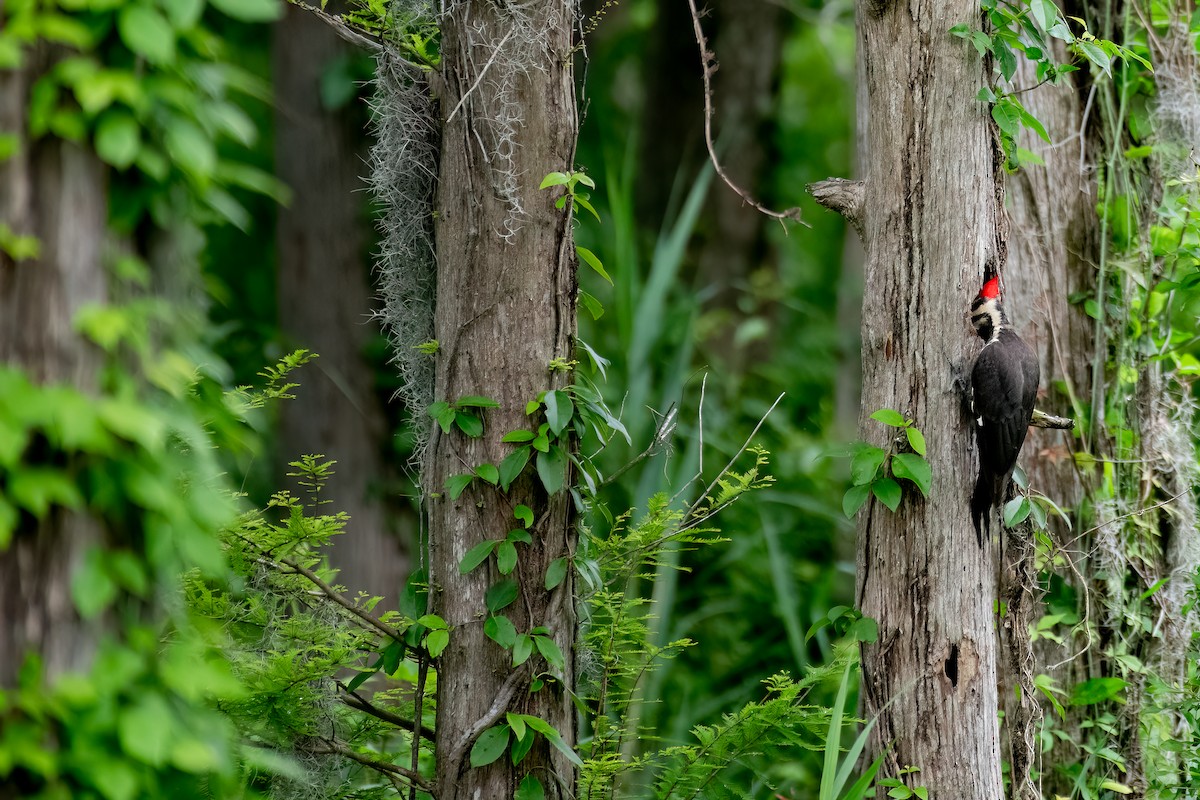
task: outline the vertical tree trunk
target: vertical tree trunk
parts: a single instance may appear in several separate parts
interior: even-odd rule
[[[993,603],[997,592],[993,547],[979,548],[967,508],[976,461],[965,387],[978,344],[964,317],[987,269],[1002,269],[1005,257],[999,166],[986,109],[974,99],[985,80],[985,67],[971,47],[947,34],[949,26],[977,21],[978,9],[973,0],[908,0],[892,3],[863,0],[858,5],[859,58],[864,61],[866,130],[862,185],[831,181],[814,188],[820,199],[860,226],[866,248],[863,349],[862,435],[869,442],[887,447],[894,432],[868,418],[875,410],[890,407],[910,416],[926,435],[934,487],[926,500],[906,481],[904,499],[895,514],[873,499],[860,511],[857,594],[861,611],[879,622],[879,641],[863,647],[863,694],[865,715],[880,718],[873,746],[887,752],[883,774],[895,776],[907,764],[921,769],[905,781],[928,787],[930,796],[995,800],[1004,795],[1000,768]]]
[[[442,20],[442,66],[435,82],[444,122],[436,221],[437,279],[435,400],[453,402],[464,395],[484,395],[500,405],[485,412],[485,432],[477,439],[435,431],[425,478],[430,500],[430,576],[434,608],[453,628],[439,666],[436,793],[440,800],[511,797],[524,774],[535,775],[551,798],[574,796],[572,766],[541,737],[521,765],[514,768],[507,754],[488,767],[471,768],[466,755],[481,731],[503,720],[505,710],[535,715],[552,724],[568,742],[574,742],[573,714],[566,690],[573,685],[572,647],[575,627],[571,579],[549,593],[542,587],[549,561],[573,553],[575,536],[568,493],[546,494],[530,466],[506,493],[477,479],[457,500],[445,494],[446,479],[486,463],[498,464],[513,448],[499,441],[506,432],[531,427],[524,406],[544,390],[562,386],[570,378],[548,368],[552,359],[571,357],[575,327],[576,273],[569,210],[553,207],[560,190],[538,191],[542,175],[572,169],[577,125],[571,65],[571,30],[576,10],[567,0],[539,0],[513,8],[474,0],[453,4]],[[519,502],[533,509],[532,545],[518,545],[520,598],[505,610],[520,634],[545,625],[567,658],[566,672],[537,692],[529,688],[535,673],[553,672],[536,653],[524,667],[514,670],[511,653],[484,636],[485,592],[500,580],[494,559],[463,577],[457,565],[468,549],[486,539],[500,539],[517,526],[513,510]]]
[[[1053,141],[1048,144],[1028,131],[1023,132],[1021,146],[1041,156],[1046,166],[1028,165],[1008,179],[1010,232],[1008,265],[1005,271],[1006,308],[1015,326],[1038,354],[1042,373],[1038,407],[1053,414],[1079,415],[1091,381],[1092,321],[1076,306],[1070,305],[1069,296],[1091,285],[1096,244],[1095,183],[1080,168],[1086,138],[1080,137],[1084,95],[1068,86],[1043,86],[1023,95],[1025,108],[1041,121]],[[1038,764],[1037,728],[1043,715],[1033,680],[1049,663],[1067,660],[1077,647],[1073,640],[1062,646],[1044,638],[1035,649],[1029,634],[1044,612],[1032,538],[1026,525],[1006,535],[1002,564],[1000,596],[1007,609],[1001,623],[1002,670],[1001,691],[1005,713],[1006,755],[1012,765],[1013,798],[1032,800],[1042,795],[1030,776],[1032,766],[1044,771],[1045,763]],[[1074,458],[1074,432],[1031,428],[1021,458],[1032,488],[1064,508],[1076,508],[1083,492]],[[1014,79],[1017,86],[1035,86],[1037,81],[1032,63],[1021,59]],[[1074,684],[1079,665],[1068,663],[1055,675],[1066,687]],[[1051,527],[1059,542],[1069,541],[1069,529],[1061,520],[1051,517]]]
[[[335,476],[322,494],[332,508],[350,514],[348,530],[332,550],[332,562],[342,570],[339,580],[349,588],[396,599],[408,569],[407,548],[387,510],[382,490],[388,472],[384,458],[390,428],[364,350],[375,331],[367,265],[366,215],[363,203],[364,138],[351,113],[324,108],[320,88],[322,74],[336,58],[350,51],[326,26],[301,9],[290,8],[274,32],[274,77],[278,101],[276,155],[280,178],[294,190],[293,203],[280,211],[278,222],[278,288],[280,324],[289,346],[309,349],[321,356],[300,377],[295,399],[282,405],[279,451],[285,461],[313,452],[337,461]]]
[[[107,294],[103,258],[107,232],[106,172],[93,154],[55,138],[32,143],[25,134],[29,89],[39,72],[34,65],[20,70],[0,71],[0,129],[18,136],[19,152],[0,163],[0,221],[17,234],[35,236],[41,244],[39,257],[18,262],[0,250],[0,362],[23,369],[36,382],[65,384],[85,391],[91,388],[98,355],[73,329],[73,317],[84,305],[103,302]],[[40,521],[24,515],[7,550],[0,550],[0,669],[0,688],[11,687],[27,653],[37,652],[48,675],[86,667],[98,632],[94,623],[84,626],[75,612],[69,589],[70,574],[86,550],[102,536],[98,524],[88,517],[56,510]],[[43,49],[29,54],[29,63],[46,63],[47,53]]]

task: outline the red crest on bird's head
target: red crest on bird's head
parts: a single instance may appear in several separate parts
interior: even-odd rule
[[[987,281],[979,293],[979,297],[983,298],[987,300],[996,299],[1000,296],[999,277],[997,276]]]

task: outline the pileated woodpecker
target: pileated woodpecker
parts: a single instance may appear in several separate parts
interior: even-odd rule
[[[983,544],[983,530],[990,532],[991,509],[1003,502],[1018,455],[1025,439],[1032,415],[1039,379],[1039,366],[1036,354],[1012,329],[1000,301],[999,278],[995,276],[986,282],[971,306],[971,321],[977,333],[986,342],[972,369],[973,404],[979,454],[979,473],[971,501],[972,518],[981,548]]]

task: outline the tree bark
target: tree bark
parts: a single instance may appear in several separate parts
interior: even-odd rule
[[[282,404],[278,450],[285,463],[304,454],[320,454],[337,461],[335,476],[322,493],[333,509],[350,514],[348,531],[331,550],[331,562],[342,570],[338,580],[349,588],[396,599],[409,567],[407,537],[388,510],[383,490],[389,473],[385,459],[390,428],[381,397],[375,392],[373,368],[364,355],[369,339],[379,331],[373,318],[367,257],[368,239],[361,175],[365,158],[362,124],[353,104],[340,111],[325,108],[320,91],[321,76],[333,60],[351,51],[328,27],[301,9],[290,7],[274,33],[274,79],[277,97],[276,158],[279,177],[295,191],[291,205],[280,210],[278,221],[278,302],[280,327],[290,347],[305,347],[321,356],[301,374],[294,400]]]
[[[506,494],[478,479],[455,500],[445,494],[446,479],[486,463],[498,464],[513,448],[499,441],[506,432],[531,427],[524,406],[544,390],[564,386],[570,376],[548,368],[552,358],[571,358],[575,330],[576,270],[569,211],[553,207],[560,190],[538,191],[539,180],[550,171],[572,170],[577,122],[571,63],[573,4],[564,0],[537,0],[517,8],[472,1],[453,4],[442,20],[442,65],[434,83],[444,124],[435,229],[438,270],[435,326],[438,343],[434,399],[452,402],[465,395],[484,395],[500,405],[485,412],[485,432],[479,439],[435,430],[425,477],[430,503],[430,576],[434,610],[451,625],[450,643],[439,661],[436,794],[438,798],[510,798],[524,775],[537,776],[550,798],[574,796],[574,769],[542,736],[517,768],[506,755],[487,767],[471,768],[467,754],[479,734],[511,711],[539,716],[555,727],[569,744],[575,741],[575,724],[567,690],[573,686],[574,613],[571,578],[548,593],[542,585],[551,560],[570,555],[576,546],[571,504],[566,491],[549,497],[529,467]],[[566,671],[537,692],[530,690],[534,673],[552,672],[536,653],[523,668],[513,669],[511,653],[484,636],[485,592],[501,579],[493,560],[464,576],[457,566],[468,549],[486,539],[500,539],[517,526],[513,510],[519,502],[534,510],[533,545],[518,545],[520,598],[505,610],[520,634],[545,625],[566,657]]]
[[[1091,284],[1097,241],[1095,218],[1095,184],[1081,167],[1081,158],[1090,157],[1083,134],[1083,94],[1068,86],[1043,86],[1022,95],[1025,108],[1042,122],[1052,141],[1047,143],[1025,130],[1019,144],[1042,158],[1045,166],[1028,165],[1008,178],[1009,258],[1005,274],[1006,309],[1016,327],[1038,355],[1042,374],[1038,408],[1054,413],[1081,417],[1093,366],[1092,322],[1068,297]],[[1007,608],[1001,626],[1002,665],[1001,696],[1004,702],[1006,739],[1013,777],[1022,776],[1013,792],[1014,799],[1031,800],[1042,795],[1029,776],[1030,767],[1041,769],[1035,731],[1043,715],[1032,680],[1049,663],[1067,660],[1078,646],[1070,637],[1064,646],[1043,638],[1035,648],[1029,634],[1045,611],[1028,525],[1005,537],[1000,595]],[[1084,491],[1074,459],[1076,432],[1031,427],[1021,461],[1032,487],[1064,508],[1076,508]],[[1014,80],[1018,88],[1037,84],[1033,63],[1021,59]],[[1065,664],[1054,676],[1067,686],[1082,678],[1077,664]],[[1050,527],[1059,542],[1069,541],[1069,530],[1063,521],[1051,516]]]
[[[861,220],[866,255],[863,318],[863,398],[860,422],[863,439],[886,447],[894,431],[868,419],[872,412],[887,407],[909,415],[926,435],[934,487],[926,500],[907,482],[903,501],[895,514],[873,499],[859,512],[858,607],[879,623],[879,642],[863,646],[864,714],[878,719],[873,748],[886,754],[881,775],[896,776],[906,764],[921,768],[905,782],[927,787],[931,796],[995,800],[1003,795],[1000,766],[993,603],[997,587],[991,546],[978,547],[967,506],[977,463],[965,388],[978,343],[964,316],[988,269],[1002,269],[1005,259],[999,160],[985,108],[974,99],[985,80],[985,66],[971,47],[946,33],[950,25],[975,23],[979,10],[973,0],[862,0],[858,6],[859,57],[864,62],[866,127],[862,200],[856,203],[852,184],[825,203]]]
[[[107,237],[107,198],[105,169],[91,153],[62,140],[47,138],[33,144],[26,135],[29,89],[50,57],[44,48],[29,53],[27,68],[0,72],[0,129],[18,136],[18,153],[0,163],[0,221],[17,234],[35,236],[41,244],[38,258],[17,262],[0,250],[0,362],[20,368],[38,383],[60,383],[84,391],[92,389],[98,353],[77,334],[72,325],[75,314],[85,305],[103,302],[108,294],[102,260]],[[26,654],[38,653],[47,676],[87,668],[101,625],[81,623],[70,596],[70,574],[88,548],[101,539],[101,528],[92,518],[59,510],[40,520],[24,514],[7,550],[0,551],[0,670],[0,689],[13,686]]]

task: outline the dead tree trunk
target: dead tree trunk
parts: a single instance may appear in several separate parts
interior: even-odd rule
[[[909,415],[926,434],[934,485],[926,500],[909,483],[897,513],[870,499],[859,515],[857,597],[862,613],[879,621],[879,643],[863,647],[864,713],[880,717],[873,747],[887,753],[882,774],[895,776],[907,764],[921,769],[905,781],[927,787],[931,796],[995,800],[1003,795],[1000,765],[993,602],[997,593],[993,547],[978,547],[967,505],[977,460],[964,388],[978,346],[964,316],[988,269],[1001,269],[1006,259],[999,164],[986,107],[973,100],[986,79],[986,67],[971,47],[947,34],[950,25],[974,23],[979,11],[972,0],[907,0],[890,4],[864,0],[858,4],[858,38],[867,105],[861,183],[829,182],[813,187],[821,202],[842,212],[862,233],[866,249],[861,434],[870,443],[887,447],[892,432],[868,417],[885,407]]]
[[[575,625],[570,578],[548,593],[543,580],[550,562],[575,550],[571,503],[566,490],[548,495],[531,465],[506,493],[478,479],[455,500],[446,493],[446,480],[486,463],[496,465],[514,448],[499,441],[506,432],[530,428],[538,418],[526,416],[526,404],[547,389],[562,388],[570,376],[550,369],[551,360],[571,358],[575,328],[576,271],[569,210],[554,208],[561,189],[538,191],[544,174],[572,169],[578,127],[570,57],[574,4],[565,0],[542,0],[511,7],[470,0],[454,3],[442,19],[442,65],[434,83],[444,123],[436,213],[437,291],[435,326],[439,345],[434,394],[437,401],[453,402],[466,395],[483,395],[500,405],[483,413],[485,428],[481,438],[435,431],[424,479],[430,499],[430,576],[434,610],[451,625],[450,643],[439,661],[436,794],[440,800],[511,797],[525,774],[537,777],[551,798],[574,796],[573,767],[541,736],[519,767],[506,755],[487,767],[471,768],[467,754],[482,731],[504,720],[506,710],[541,717],[573,743],[574,718],[567,690],[574,684],[572,650]],[[503,611],[522,635],[544,625],[566,657],[565,671],[551,668],[537,653],[521,668],[513,669],[513,654],[485,636],[486,593],[502,579],[493,560],[464,576],[458,570],[463,554],[485,539],[500,539],[520,524],[513,517],[517,503],[533,509],[532,545],[521,544],[515,572],[520,598]],[[554,679],[535,692],[530,683],[537,674],[553,673]]]
[[[45,139],[35,144],[25,135],[29,90],[48,58],[44,48],[29,54],[25,69],[0,72],[0,130],[15,134],[20,141],[16,154],[0,163],[0,222],[19,235],[35,236],[41,246],[38,257],[16,262],[5,250],[0,250],[0,362],[23,369],[35,382],[64,384],[85,391],[91,388],[98,355],[76,332],[71,321],[82,306],[103,301],[107,295],[103,258],[107,232],[106,171],[91,153],[59,139]],[[87,549],[101,539],[100,526],[90,517],[56,508],[40,521],[24,514],[7,549],[0,549],[0,655],[0,689],[12,686],[27,653],[38,652],[48,676],[87,667],[98,634],[96,623],[82,624],[71,600],[69,577]]]
[[[409,567],[406,546],[386,509],[383,486],[389,473],[384,459],[390,427],[364,349],[376,330],[366,261],[368,240],[362,194],[363,148],[362,122],[353,123],[358,114],[324,108],[320,88],[320,77],[334,59],[350,50],[326,26],[303,10],[290,7],[275,31],[274,68],[278,100],[277,157],[280,178],[294,190],[294,201],[279,213],[277,237],[279,248],[278,291],[280,325],[290,347],[304,347],[321,356],[301,376],[295,399],[281,406],[280,453],[284,462],[317,452],[337,461],[335,476],[323,493],[331,508],[350,514],[348,532],[332,550],[331,561],[342,570],[339,580],[349,588],[396,599]]]

